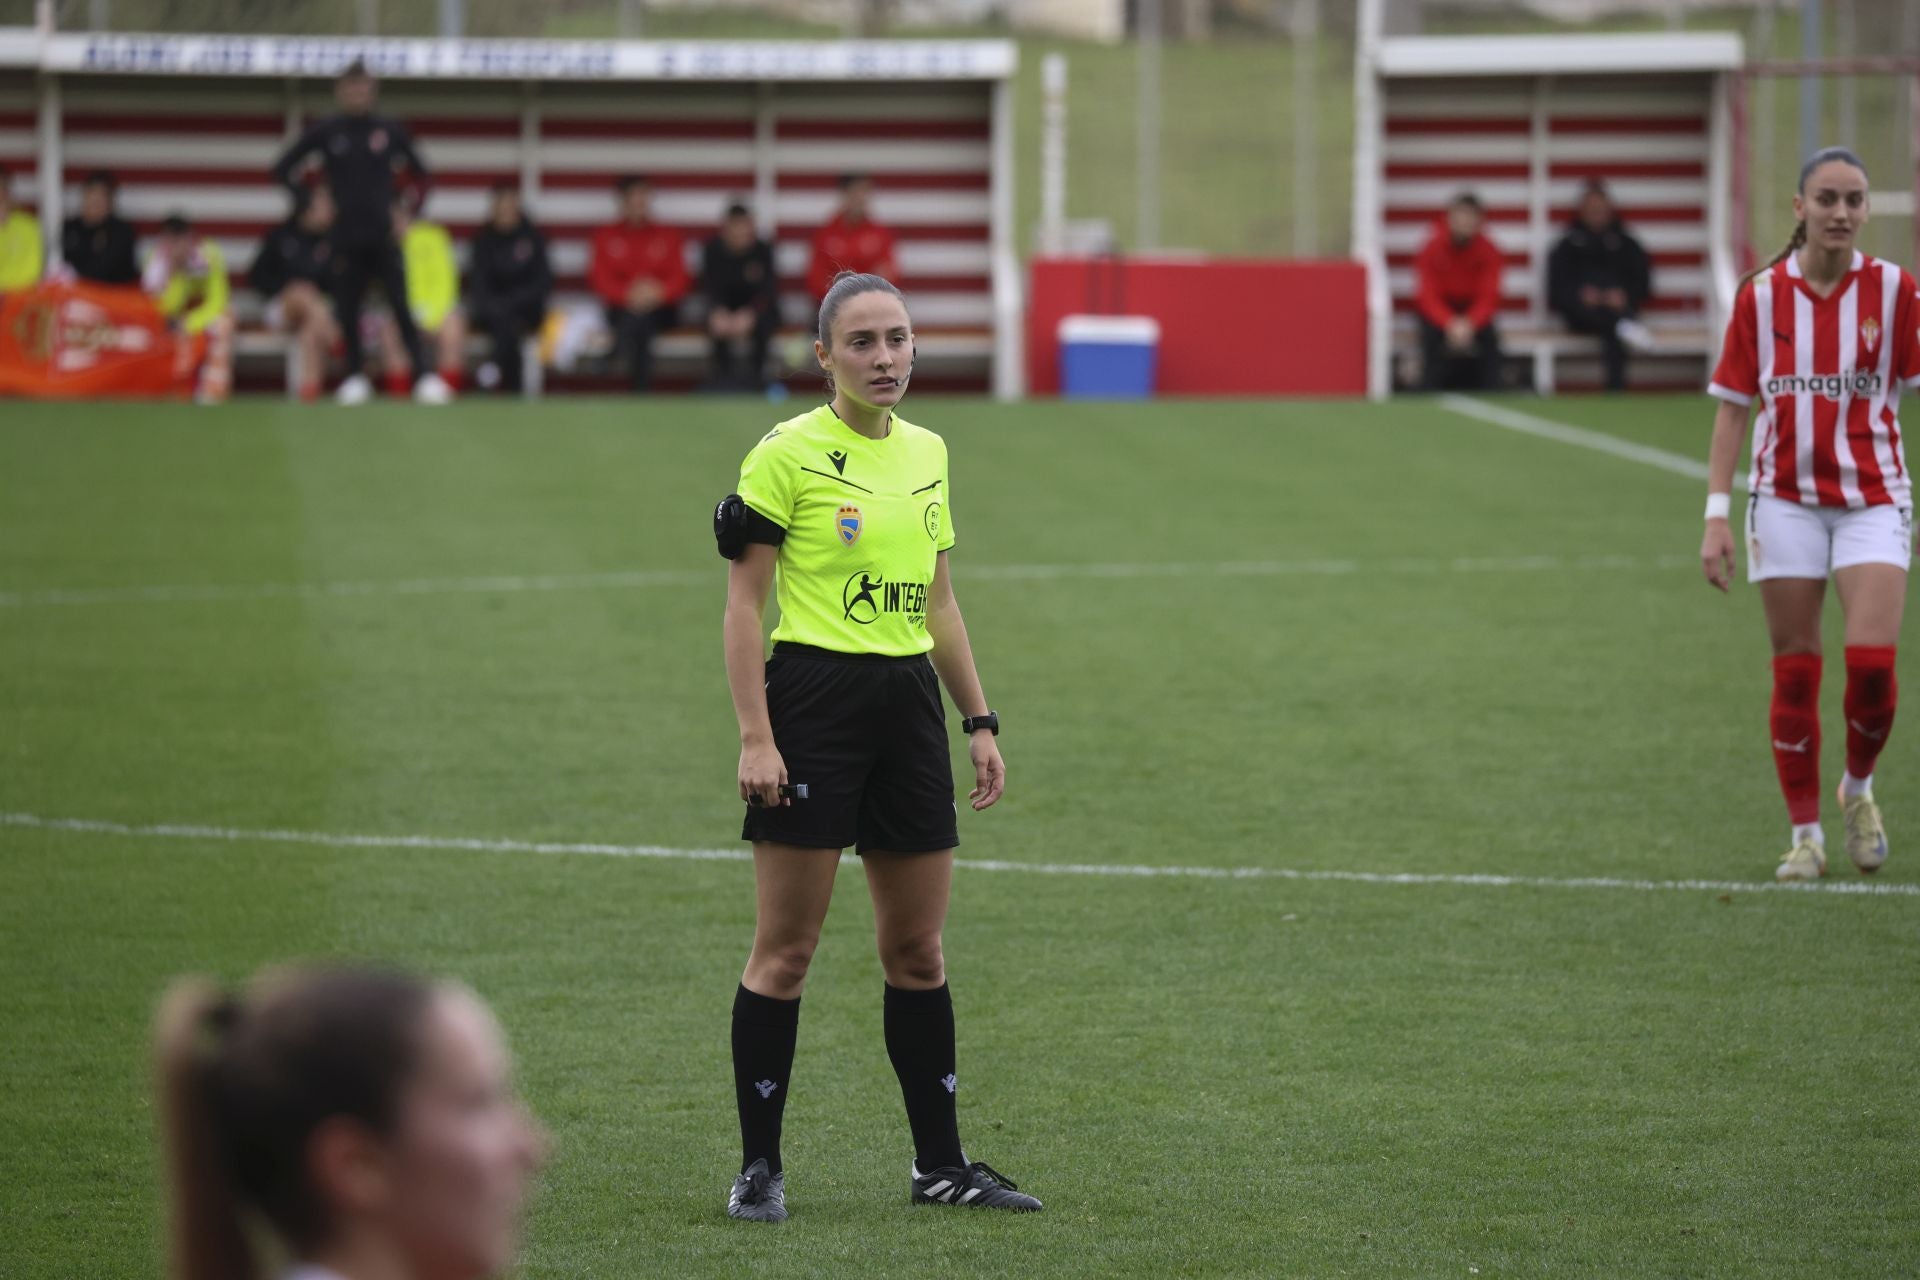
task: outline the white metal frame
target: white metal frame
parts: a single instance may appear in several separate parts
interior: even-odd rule
[[[1352,255],[1365,267],[1368,320],[1367,383],[1369,399],[1385,400],[1391,393],[1391,295],[1381,238],[1382,216],[1380,186],[1384,126],[1380,113],[1379,50],[1384,13],[1384,0],[1359,0],[1355,48],[1355,153],[1352,228]]]
[[[1731,75],[1744,65],[1744,42],[1733,33],[1564,36],[1382,37],[1383,0],[1360,0],[1356,44],[1354,217],[1351,253],[1366,267],[1369,317],[1368,394],[1377,401],[1391,394],[1392,304],[1381,240],[1384,127],[1381,104],[1385,83],[1398,78],[1528,78],[1531,82],[1528,236],[1534,262],[1544,262],[1552,231],[1547,203],[1547,109],[1556,76],[1604,74],[1625,77],[1648,74],[1696,73],[1710,78],[1709,149],[1706,210],[1709,235],[1708,323],[1717,332],[1731,303],[1735,284],[1730,227],[1732,156],[1728,98]],[[1534,351],[1536,387],[1552,388],[1552,352],[1542,346]],[[1530,318],[1538,323],[1546,316],[1543,276],[1529,289]]]

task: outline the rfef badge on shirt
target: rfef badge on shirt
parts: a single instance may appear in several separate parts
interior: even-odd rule
[[[773,638],[836,651],[908,656],[929,651],[934,645],[925,623],[937,554],[954,546],[946,446],[939,436],[893,416],[889,436],[876,440],[854,432],[825,405],[773,428],[744,461],[737,491],[749,506],[787,531],[778,556],[777,593],[781,616]]]

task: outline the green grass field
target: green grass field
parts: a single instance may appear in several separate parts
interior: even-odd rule
[[[1885,1276],[1920,1272],[1916,845],[1920,728],[1896,732],[1879,777],[1896,848],[1877,895],[1767,888],[1786,833],[1766,744],[1767,654],[1754,592],[1717,597],[1692,568],[1702,484],[1643,464],[1505,431],[1424,402],[1075,405],[916,399],[910,416],[947,436],[954,455],[956,576],[1011,768],[1007,801],[963,823],[962,866],[947,948],[961,1024],[962,1130],[971,1149],[1047,1200],[1046,1214],[1014,1220],[909,1209],[905,1118],[880,1040],[881,983],[862,880],[849,869],[807,994],[786,1142],[792,1222],[757,1230],[721,1216],[736,1153],[726,1016],[751,929],[749,868],[662,852],[737,848],[736,741],[717,649],[723,577],[707,513],[774,412],[751,401],[476,403],[449,411],[4,405],[0,419],[0,1035],[0,1278],[155,1275],[158,1198],[142,1042],[153,1001],[171,974],[238,976],[285,957],[377,957],[467,979],[497,1006],[515,1041],[526,1095],[558,1139],[529,1227],[524,1276]],[[1509,404],[1689,455],[1702,453],[1710,413],[1696,397]],[[1068,873],[1062,865],[1441,877],[1409,880]],[[1827,776],[1837,776],[1839,679],[1829,671]]]

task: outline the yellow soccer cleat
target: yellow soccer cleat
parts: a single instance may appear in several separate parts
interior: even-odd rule
[[[1804,839],[1797,843],[1782,859],[1776,870],[1776,879],[1783,882],[1816,880],[1826,874],[1826,859],[1822,846],[1812,840]]]
[[[1846,851],[1855,867],[1863,874],[1873,874],[1885,863],[1888,853],[1888,844],[1879,810],[1869,795],[1860,795],[1849,798],[1842,795],[1840,801],[1843,812]]]

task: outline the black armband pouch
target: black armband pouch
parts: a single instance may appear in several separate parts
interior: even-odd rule
[[[749,544],[760,543],[777,546],[784,542],[786,530],[746,504],[738,494],[729,494],[716,505],[714,516],[714,532],[719,555],[730,560],[739,559]]]

